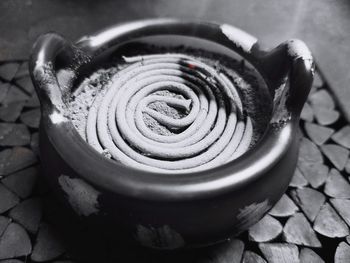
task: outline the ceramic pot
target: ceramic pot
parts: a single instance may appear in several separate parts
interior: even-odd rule
[[[313,61],[310,51],[301,40],[290,40],[269,51],[262,50],[256,38],[232,26],[205,22],[198,22],[167,19],[139,21],[117,25],[93,35],[85,36],[75,43],[70,43],[58,34],[50,33],[40,36],[34,46],[30,60],[30,68],[31,76],[41,103],[40,151],[43,170],[55,193],[80,217],[87,223],[92,222],[96,230],[105,229],[123,239],[132,239],[143,246],[159,249],[176,249],[203,246],[217,243],[240,233],[255,223],[278,201],[285,191],[295,170],[298,154],[298,129],[300,113],[308,95],[313,78]],[[104,157],[87,144],[78,133],[65,112],[66,100],[79,79],[85,76],[90,69],[103,61],[125,43],[141,40],[164,45],[181,45],[221,52],[234,57],[240,57],[255,68],[266,84],[271,95],[273,111],[265,132],[257,144],[239,158],[219,167],[195,173],[170,176],[138,170],[121,165]]]

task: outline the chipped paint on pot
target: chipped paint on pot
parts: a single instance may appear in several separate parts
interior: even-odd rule
[[[99,211],[98,196],[99,198],[100,193],[96,190],[89,184],[84,181],[84,180],[76,178],[71,178],[65,175],[61,175],[58,179],[60,185],[62,189],[65,193],[68,199],[69,203],[76,213],[81,216],[88,216],[93,214],[97,214]]]
[[[288,110],[286,104],[288,99],[289,93],[289,84],[287,79],[285,79],[281,85],[275,90],[274,101],[274,112],[270,121],[271,124],[279,124],[287,122],[291,118],[291,114]]]
[[[55,124],[60,124],[60,123],[68,121],[68,119],[64,116],[58,112],[57,111],[53,111],[55,112],[52,112],[49,116],[51,120],[52,123]]]
[[[183,237],[177,232],[173,229],[166,225],[159,227],[146,227],[142,225],[138,225],[136,232],[136,239],[141,245],[152,248],[159,249],[175,249],[183,247],[185,244]]]
[[[315,72],[315,69],[312,54],[304,42],[298,39],[292,39],[288,41],[288,48],[287,52],[292,58],[297,59],[301,58],[304,62],[305,66],[306,64],[308,68],[311,72],[313,76]]]
[[[300,40],[296,39],[292,39],[288,41],[288,51],[289,55],[295,58],[301,58],[304,60],[313,60],[311,52],[309,50],[304,42]]]

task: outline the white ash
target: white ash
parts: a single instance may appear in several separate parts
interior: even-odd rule
[[[253,138],[250,147],[252,147],[259,139],[265,130],[270,111],[271,103],[267,90],[262,87],[261,83],[256,80],[251,83],[247,81],[235,71],[228,67],[220,64],[219,61],[212,58],[206,58],[200,57],[196,53],[196,58],[215,67],[220,71],[224,72],[238,88],[241,94],[245,110],[252,120],[254,129]],[[111,77],[126,65],[120,63],[115,66],[97,70],[91,76],[84,79],[78,87],[73,93],[70,99],[69,107],[70,111],[70,117],[75,127],[84,140],[86,140],[86,134],[85,130],[89,109],[95,99],[98,93],[100,98],[105,94],[111,84]],[[174,119],[179,119],[187,115],[186,110],[176,108],[170,106],[164,102],[153,102],[148,107]],[[147,127],[155,133],[161,135],[173,135],[182,131],[167,127],[161,124],[146,113],[143,113],[143,120]],[[181,99],[185,99],[182,95],[169,91],[165,89],[154,93],[158,95],[175,97]],[[102,154],[106,157],[111,159],[111,154],[105,149]]]

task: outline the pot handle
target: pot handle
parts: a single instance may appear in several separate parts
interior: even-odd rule
[[[69,81],[72,81],[75,77],[74,71],[80,66],[88,61],[86,54],[63,37],[58,34],[51,32],[40,36],[35,43],[33,47],[29,62],[29,66],[31,77],[42,106],[53,106],[56,110],[61,111],[65,104],[63,100],[64,89],[67,89]],[[57,59],[60,58],[60,62],[62,62],[61,73],[61,79],[58,78],[56,68],[55,69]]]
[[[298,119],[310,91],[314,73],[314,63],[312,55],[310,51],[304,42],[296,39],[292,39],[280,45],[268,53],[261,59],[260,68],[270,82],[270,86],[272,87],[271,94],[274,94],[274,111],[272,119],[272,122],[278,122],[283,121],[286,115],[292,116]]]

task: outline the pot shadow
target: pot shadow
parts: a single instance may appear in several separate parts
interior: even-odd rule
[[[112,237],[105,234],[105,231],[95,231],[102,226],[98,225],[87,225],[82,222],[58,200],[54,197],[52,193],[49,193],[44,199],[44,220],[52,225],[58,237],[62,242],[66,250],[63,259],[72,260],[75,262],[114,262],[137,263],[141,262],[146,263],[157,263],[163,262],[176,263],[180,262],[185,263],[214,262],[229,255],[228,251],[233,249],[229,242],[209,247],[183,250],[173,251],[165,251],[153,250],[137,246],[125,239],[120,239],[120,237]]]

